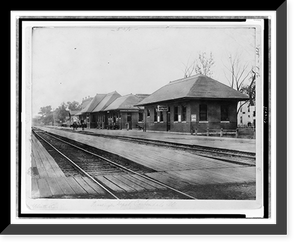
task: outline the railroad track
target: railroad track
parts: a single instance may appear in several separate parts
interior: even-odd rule
[[[134,143],[164,147],[172,149],[177,149],[192,153],[201,156],[218,160],[249,166],[256,166],[256,154],[252,152],[247,152],[227,149],[221,148],[215,148],[206,146],[198,145],[180,144],[173,142],[146,139],[138,137],[132,137],[116,135],[112,135],[104,134],[94,133],[87,131],[83,131],[79,130],[78,132],[83,134],[113,139],[117,139]],[[76,131],[63,129],[65,131],[74,132]]]
[[[47,145],[50,150],[54,151],[66,160],[67,160],[69,165],[61,169],[67,175],[73,176],[74,174],[78,173],[89,178],[103,189],[107,194],[108,198],[119,199],[126,198],[126,194],[120,192],[116,190],[117,186],[108,179],[116,179],[116,175],[120,175],[127,180],[131,180],[132,185],[136,185],[137,188],[149,189],[147,193],[151,195],[151,192],[155,192],[156,195],[158,189],[167,195],[172,195],[176,198],[181,199],[196,199],[196,198],[164,183],[145,175],[145,173],[153,172],[153,170],[138,164],[131,164],[126,166],[107,157],[107,154],[103,156],[98,154],[100,152],[94,152],[81,147],[74,141],[66,141],[65,138],[50,134],[37,128],[33,128],[32,131],[37,138],[43,143]],[[151,191],[150,189],[155,189],[156,191]],[[120,181],[121,185],[125,182]]]

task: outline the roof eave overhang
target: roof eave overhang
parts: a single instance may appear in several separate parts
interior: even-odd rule
[[[171,99],[165,100],[161,100],[159,101],[142,104],[138,104],[134,105],[134,106],[138,107],[150,105],[157,104],[168,103],[176,101],[181,101],[198,100],[212,100],[225,101],[223,100],[230,101],[246,101],[250,99],[248,98],[244,98],[240,97],[234,98],[222,98],[204,97],[185,97],[181,98]]]

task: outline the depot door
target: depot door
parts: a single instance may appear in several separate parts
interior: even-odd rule
[[[171,130],[170,129],[170,107],[168,107],[167,116],[167,131]]]
[[[129,129],[132,129],[132,118],[131,113],[127,113],[127,122],[129,125]]]

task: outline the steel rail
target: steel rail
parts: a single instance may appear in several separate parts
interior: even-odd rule
[[[250,158],[255,158],[255,153],[251,152],[241,151],[222,148],[217,148],[205,146],[188,144],[179,144],[172,142],[166,141],[154,140],[137,137],[132,137],[116,135],[103,134],[88,132],[90,131],[77,131],[80,133],[89,133],[89,135],[93,135],[103,137],[125,140],[139,142],[143,142],[147,144],[152,144],[177,148],[186,149],[190,149],[194,151],[197,151],[214,153],[233,156],[239,157]]]
[[[118,139],[126,141],[126,140],[136,142],[142,142],[147,144],[151,144],[176,148],[185,149],[189,149],[195,151],[205,152],[218,154],[229,155],[231,156],[244,158],[255,159],[256,154],[254,153],[256,152],[249,152],[229,149],[223,148],[218,148],[200,145],[184,144],[178,144],[173,142],[147,139],[139,137],[133,137],[116,135],[104,134],[90,132],[86,130],[83,131],[79,130],[78,133],[81,133],[105,138],[109,138]],[[74,132],[71,130],[66,130],[72,132]],[[66,129],[61,129],[64,130]]]
[[[52,135],[45,131],[42,132],[44,132],[48,135],[67,144],[83,151],[89,154],[93,155],[102,159],[127,172],[129,172],[140,176],[146,179],[156,183],[171,190],[183,195],[187,197],[192,199],[197,200],[197,198],[178,190],[168,185],[156,180],[152,178],[137,172],[127,168],[117,163],[99,155],[84,149],[66,141]]]
[[[51,144],[49,142],[39,135],[34,131],[33,131],[35,134],[36,135],[40,138],[46,143],[49,145],[56,151],[66,159],[82,173],[89,178],[99,186],[105,190],[108,193],[116,199],[120,199],[108,189],[96,180],[95,180],[93,176],[92,176],[81,168],[74,162],[68,157]]]
[[[83,132],[79,131],[79,133],[88,133],[87,135],[97,136],[107,138],[119,139],[123,141],[140,143],[145,144],[154,145],[171,148],[180,149],[190,152],[199,152],[203,154],[196,154],[199,156],[226,162],[249,166],[255,166],[255,164],[250,162],[245,161],[242,159],[250,160],[255,162],[255,156],[250,155],[246,152],[241,151],[229,150],[217,148],[200,146],[192,145],[178,144],[170,142],[162,141],[158,141],[140,138],[133,137],[119,136],[115,136],[103,134],[96,134],[85,131]],[[214,155],[232,156],[233,158],[229,159],[225,157],[218,157]]]

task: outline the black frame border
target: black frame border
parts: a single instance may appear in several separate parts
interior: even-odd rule
[[[249,234],[256,230],[255,233],[266,234],[276,233],[281,234],[286,233],[287,227],[287,209],[285,203],[287,204],[286,185],[284,182],[277,193],[277,225],[200,225],[169,225],[165,224],[159,225],[91,225],[67,225],[63,224],[59,225],[10,225],[0,234],[5,235],[43,235],[51,233],[53,235],[79,235],[92,235],[96,234],[107,235],[181,235],[234,234]],[[277,149],[281,154],[276,156],[277,164],[277,183],[281,183],[285,180],[281,177],[287,174],[287,167],[284,166],[287,160],[286,148],[287,144],[286,128],[286,107],[287,85],[278,82],[286,82],[287,78],[287,14],[288,10],[286,1],[277,10],[276,16],[277,20],[277,35],[276,40],[277,44],[276,53],[276,60],[277,64],[282,70],[276,72],[277,82],[277,100],[284,101],[280,104],[281,108],[277,110]],[[21,147],[21,112],[22,108],[21,103],[21,80],[19,84],[18,126],[17,132],[19,147]],[[240,215],[232,216],[223,215],[219,216],[211,215],[207,216],[201,215],[188,215],[189,218],[238,218],[245,217]],[[267,120],[267,125],[264,125],[264,136],[265,134],[264,148],[269,148],[269,124]],[[22,63],[22,46],[19,46],[18,68],[19,80],[22,76]],[[19,38],[19,44],[21,44],[22,34],[22,20],[32,20],[37,18],[25,18],[19,20],[18,32]],[[268,72],[269,63],[265,64],[268,57],[268,49],[265,49],[264,59],[265,58],[264,66],[265,72]],[[187,215],[167,215],[167,218],[186,218]],[[170,19],[158,18],[157,19],[149,18],[148,21],[170,21]],[[47,217],[43,215],[26,215],[22,214],[18,217]],[[269,111],[269,95],[264,101],[264,105]],[[268,179],[268,166],[264,166],[265,177],[264,180]],[[166,215],[159,215],[155,216],[151,215],[150,218],[166,218]],[[18,190],[20,190],[21,175],[18,172],[18,177],[19,181]],[[269,214],[267,206],[264,211],[265,219]],[[268,187],[264,187],[264,194],[269,195]],[[198,19],[195,21],[207,21],[212,19]],[[190,21],[194,19],[188,18],[179,21]],[[218,19],[216,20],[232,21],[233,19],[225,19]],[[58,20],[61,18],[48,18],[48,20]],[[116,217],[126,218],[129,215],[123,216],[117,215]],[[137,20],[137,19],[124,18],[128,21]],[[264,203],[268,205],[268,201],[265,196]],[[283,214],[284,218],[279,218],[279,213]],[[19,159],[21,154],[21,148],[18,151]],[[142,214],[134,217],[147,217]],[[268,21],[265,21],[265,27],[268,26]],[[278,128],[279,126],[282,132],[278,133]],[[116,22],[124,19],[117,18]],[[268,158],[263,162],[269,163]],[[268,77],[268,73],[264,73],[265,77]],[[22,161],[17,160],[20,166]],[[20,194],[19,194],[18,205],[20,202]],[[64,217],[73,217],[71,214]],[[83,215],[86,219],[89,215]],[[94,21],[98,19],[90,18]],[[62,18],[65,21],[69,19]],[[105,17],[103,20],[109,20]],[[51,218],[56,215],[50,215]],[[266,229],[261,231],[262,227]],[[265,37],[269,35],[265,33]],[[264,87],[268,87],[267,83]],[[103,216],[95,216],[98,218]],[[265,43],[268,39],[265,38]],[[281,206],[278,205],[281,201]],[[56,217],[63,217],[61,215]],[[102,217],[108,217],[107,215]]]

